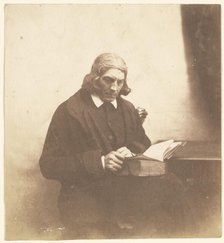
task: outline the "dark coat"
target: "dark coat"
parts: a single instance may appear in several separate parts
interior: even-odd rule
[[[90,96],[86,91],[81,89],[74,95],[58,107],[54,114],[48,130],[42,154],[40,160],[40,168],[42,173],[46,178],[60,181],[62,185],[61,192],[59,199],[59,208],[61,212],[62,220],[69,222],[68,217],[72,221],[77,222],[96,221],[105,219],[105,213],[108,214],[108,210],[113,203],[114,191],[114,184],[118,176],[106,172],[102,167],[101,156],[106,154],[113,150],[109,141],[102,131],[94,116],[94,112],[96,108]],[[119,97],[117,102],[122,106],[125,128],[125,146],[135,153],[140,153],[145,151],[150,145],[150,141],[145,134],[139,115],[131,103]]]

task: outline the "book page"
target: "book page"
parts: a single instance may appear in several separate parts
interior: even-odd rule
[[[167,150],[164,155],[164,160],[167,159],[171,158],[174,152],[181,146],[183,146],[183,142],[175,142],[171,144]]]
[[[151,145],[143,154],[143,155],[156,160],[163,161],[164,159],[164,155],[167,150],[174,141],[172,138],[171,140],[169,140],[159,143]]]

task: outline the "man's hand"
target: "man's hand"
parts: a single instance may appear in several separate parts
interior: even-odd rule
[[[105,154],[104,161],[105,165],[105,169],[109,170],[113,172],[115,172],[119,171],[122,167],[124,159],[124,156],[119,152],[115,151],[111,151],[111,152],[106,155]]]
[[[118,149],[117,152],[118,152],[124,157],[132,157],[133,155],[131,151],[126,147],[122,147]]]
[[[141,107],[137,107],[136,109],[141,119],[142,123],[143,123],[148,114],[148,113],[145,109]]]

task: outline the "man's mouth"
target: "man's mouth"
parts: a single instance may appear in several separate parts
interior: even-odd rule
[[[106,96],[116,98],[117,96],[117,94],[115,93],[110,94],[112,93],[105,93]]]

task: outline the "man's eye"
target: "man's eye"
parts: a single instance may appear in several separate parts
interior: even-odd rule
[[[124,80],[118,80],[118,85],[122,85],[124,82]]]
[[[111,83],[115,81],[111,78],[109,77],[103,77],[103,80],[108,83]]]
[[[124,81],[122,78],[121,80],[112,78],[110,77],[105,77],[107,76],[103,77],[104,82],[108,84],[112,84],[113,83],[117,80],[117,83],[119,86],[123,84],[124,82]]]

